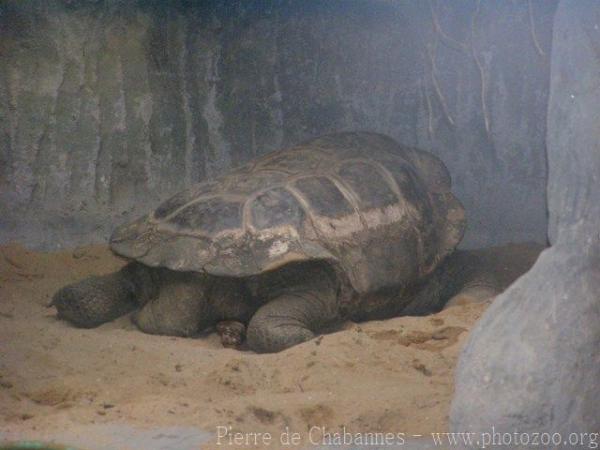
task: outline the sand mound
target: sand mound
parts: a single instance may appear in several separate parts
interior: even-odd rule
[[[453,390],[453,371],[459,351],[470,329],[487,305],[456,306],[429,317],[408,317],[357,324],[347,323],[342,331],[327,335],[278,354],[262,355],[222,348],[215,333],[196,339],[189,339],[146,335],[136,330],[127,317],[91,330],[77,329],[55,318],[55,309],[46,307],[53,293],[63,285],[88,275],[110,272],[124,264],[103,246],[92,246],[61,253],[36,253],[14,245],[0,247],[0,427],[5,435],[32,439],[62,430],[84,429],[92,424],[130,424],[148,427],[191,426],[214,433],[221,427],[245,433],[270,432],[277,440],[285,429],[298,433],[304,443],[325,433],[345,429],[351,432],[385,432],[415,434],[444,431]]]

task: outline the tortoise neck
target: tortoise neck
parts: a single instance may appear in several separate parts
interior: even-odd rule
[[[257,304],[264,304],[270,300],[285,294],[298,292],[315,291],[327,291],[332,290],[337,293],[339,289],[339,281],[332,267],[327,263],[323,261],[308,261],[304,262],[296,262],[288,264],[275,270],[247,278],[245,283],[250,294]]]

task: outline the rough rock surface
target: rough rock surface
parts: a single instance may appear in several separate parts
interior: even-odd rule
[[[113,227],[143,214],[180,189],[241,164],[261,153],[335,130],[369,130],[388,134],[403,144],[417,146],[440,156],[452,173],[455,189],[470,215],[465,245],[478,246],[528,240],[546,241],[545,174],[545,116],[548,92],[550,41],[555,1],[465,2],[363,1],[294,2],[224,1],[27,1],[7,0],[0,3],[0,243],[15,239],[42,249],[105,240]]]
[[[600,3],[590,0],[575,2],[561,2],[555,21],[552,56],[551,89],[548,116],[549,203],[551,248],[542,253],[533,269],[496,300],[473,331],[459,363],[456,378],[457,386],[450,419],[453,431],[491,431],[492,425],[497,432],[538,432],[561,433],[563,441],[554,448],[569,448],[570,433],[591,433],[600,430],[600,315],[600,121]],[[574,448],[592,448],[589,440]]]

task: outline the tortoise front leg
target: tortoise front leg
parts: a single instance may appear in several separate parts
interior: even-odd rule
[[[294,291],[281,295],[259,308],[250,321],[247,331],[247,340],[249,348],[258,353],[278,352],[311,339],[324,328],[339,319],[337,304],[337,296],[334,287],[328,287],[319,289]]]
[[[231,321],[246,322],[254,310],[248,300],[248,295],[242,282],[236,279],[211,277],[192,272],[179,272],[166,269],[161,269],[159,273],[159,291],[157,296],[151,300],[138,312],[134,314],[132,318],[134,322],[142,331],[152,334],[170,335],[188,337],[202,331],[218,322]],[[228,346],[240,344],[243,339],[243,323],[238,323],[242,328],[231,328],[232,334],[222,341]]]
[[[153,334],[189,337],[201,331],[214,323],[214,315],[208,301],[206,292],[210,282],[204,277],[198,274],[189,272],[179,272],[166,269],[161,269],[159,275],[159,289],[157,295],[151,299],[138,311],[132,316],[132,320],[142,332]]]
[[[155,278],[152,269],[135,262],[127,265],[118,271],[107,275],[89,277],[79,282],[64,287],[55,294],[50,305],[56,307],[58,317],[66,320],[79,327],[92,328],[117,318],[135,309],[153,295],[156,290]]]

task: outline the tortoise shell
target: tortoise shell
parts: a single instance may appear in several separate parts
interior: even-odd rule
[[[165,201],[153,212],[135,222],[118,227],[111,237],[111,247],[117,253],[151,266],[158,266],[180,271],[198,271],[223,276],[244,277],[275,269],[291,262],[318,259],[329,260],[360,294],[390,286],[410,284],[430,273],[444,257],[452,251],[461,239],[465,226],[464,209],[450,191],[450,177],[443,163],[431,154],[402,146],[387,136],[364,132],[345,132],[319,137],[292,148],[270,153],[217,178],[196,184]]]

